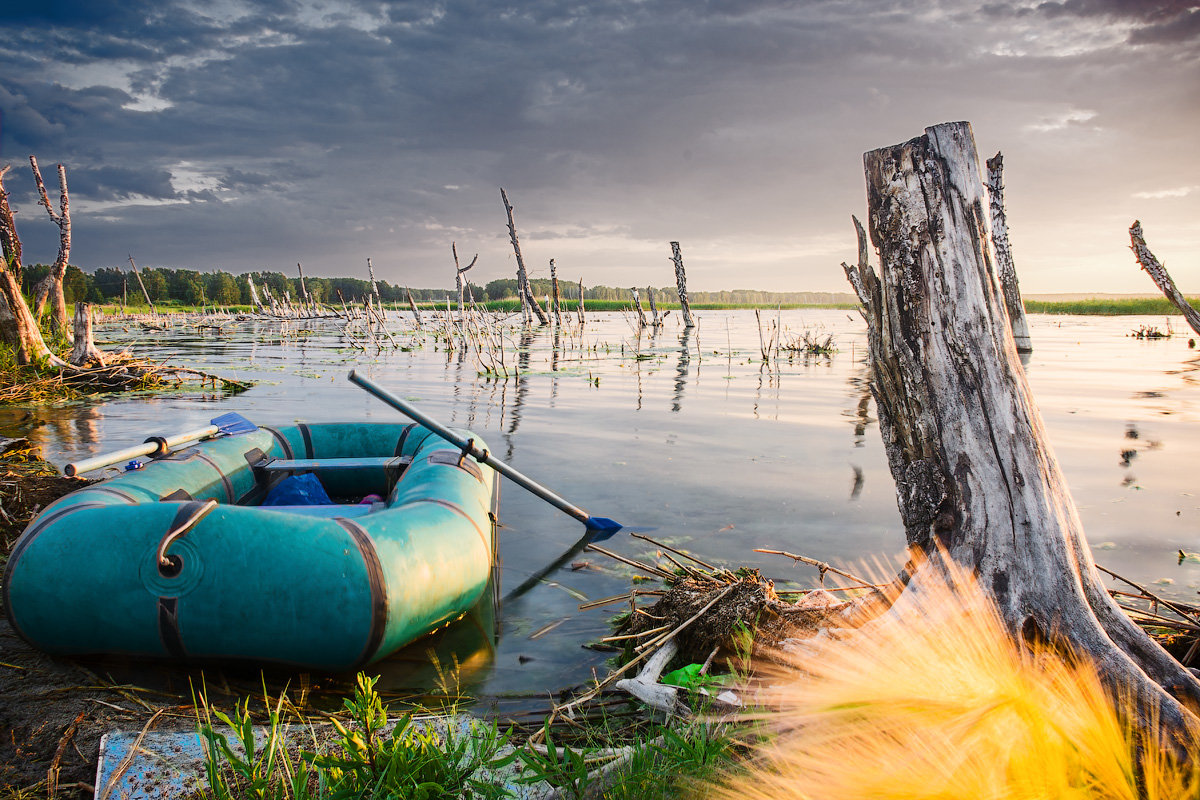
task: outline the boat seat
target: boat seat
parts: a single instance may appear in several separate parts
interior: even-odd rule
[[[270,472],[322,472],[379,468],[401,470],[411,464],[411,457],[388,457],[356,457],[300,459],[267,459],[254,465],[255,470]]]

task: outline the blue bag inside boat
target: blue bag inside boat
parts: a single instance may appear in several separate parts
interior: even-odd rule
[[[334,503],[328,495],[316,475],[311,472],[299,475],[293,475],[281,481],[268,492],[261,506],[294,506],[327,505]]]

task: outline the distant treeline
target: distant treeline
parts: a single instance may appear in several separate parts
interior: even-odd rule
[[[278,300],[286,296],[300,298],[300,279],[275,272],[254,272],[236,275],[224,271],[206,272],[186,269],[142,268],[138,270],[147,294],[155,304],[242,306],[252,304],[248,276],[258,287],[267,286]],[[89,273],[69,265],[63,284],[67,303],[81,301],[145,305],[141,285],[131,269],[104,267]],[[770,292],[740,289],[716,292],[689,292],[689,300],[696,306],[755,306],[841,304],[854,304],[854,297],[848,293],[816,292]],[[347,277],[304,277],[308,294],[317,302],[331,304],[361,300],[371,292],[369,280]],[[516,298],[516,278],[494,280],[483,286],[468,284],[472,297],[481,302]],[[632,303],[631,288],[599,285],[584,288],[584,300]],[[441,303],[457,300],[453,288],[411,288],[411,294],[417,303]],[[668,304],[678,302],[675,286],[656,288],[638,287],[643,303],[648,304],[651,291],[656,303]],[[387,303],[407,302],[406,287],[381,280],[377,281],[380,298]],[[38,264],[23,268],[23,285],[29,294],[51,267]],[[560,297],[565,300],[579,300],[579,283],[559,281]],[[552,295],[550,279],[531,279],[531,286],[538,299]]]

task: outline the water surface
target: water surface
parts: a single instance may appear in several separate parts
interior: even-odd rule
[[[410,318],[390,317],[399,349],[361,350],[336,321],[230,323],[220,332],[183,327],[158,332],[135,325],[102,327],[98,338],[154,358],[256,382],[254,389],[232,398],[196,390],[121,397],[98,404],[10,413],[3,433],[28,435],[58,464],[139,442],[147,436],[196,428],[225,411],[239,411],[260,424],[394,418],[395,412],[344,379],[352,367],[419,405],[435,418],[480,433],[495,454],[589,511],[631,525],[655,526],[654,538],[722,565],[759,567],[781,587],[813,585],[814,570],[752,551],[765,546],[865,570],[897,562],[904,540],[867,382],[864,321],[854,311],[796,310],[763,314],[783,326],[785,342],[805,330],[833,335],[837,353],[761,362],[758,324],[752,311],[700,311],[698,329],[685,332],[671,315],[662,331],[637,335],[625,314],[593,314],[581,331],[512,330],[505,362],[521,371],[506,380],[482,378],[476,354],[414,331]],[[1035,350],[1026,367],[1030,381],[1098,562],[1175,599],[1196,602],[1200,562],[1178,563],[1177,551],[1200,551],[1200,506],[1194,456],[1200,449],[1200,358],[1183,336],[1156,342],[1128,336],[1141,324],[1164,325],[1163,318],[1031,316]],[[620,606],[578,612],[579,602],[628,592],[633,571],[595,554],[579,554],[526,591],[483,610],[441,636],[441,659],[459,658],[459,675],[477,693],[491,696],[548,691],[583,683],[606,657],[581,646],[608,633],[607,620]],[[579,539],[583,526],[509,483],[502,492],[497,595],[504,597]],[[401,685],[430,679],[410,672],[431,643],[423,642],[377,666],[387,680]],[[653,559],[653,546],[620,533],[605,545],[628,556]]]

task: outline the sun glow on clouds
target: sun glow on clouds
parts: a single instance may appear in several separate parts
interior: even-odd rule
[[[1148,191],[1136,192],[1131,196],[1137,199],[1155,199],[1178,198],[1184,197],[1200,189],[1200,186],[1193,185],[1155,191]]]
[[[1036,122],[1025,125],[1023,130],[1040,133],[1047,133],[1065,130],[1069,128],[1079,128],[1097,116],[1097,111],[1082,109],[1069,109],[1058,113],[1044,116]],[[1094,126],[1087,126],[1094,131],[1099,129]]]

